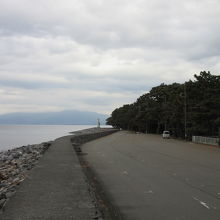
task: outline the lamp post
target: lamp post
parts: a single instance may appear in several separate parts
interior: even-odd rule
[[[187,105],[186,100],[186,81],[184,84],[184,127],[185,137],[185,141],[187,138],[187,134],[186,130],[187,126],[187,112],[186,103]]]
[[[97,128],[100,128],[100,120],[101,119],[97,118]]]
[[[164,123],[165,128],[164,128],[166,132],[167,128],[167,116],[166,118],[167,110],[167,97],[165,93],[164,97],[165,105],[164,104],[165,108],[165,125]]]

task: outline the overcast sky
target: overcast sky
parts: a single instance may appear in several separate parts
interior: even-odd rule
[[[19,112],[56,111],[67,109],[72,109],[94,111],[104,113],[111,113],[115,108],[127,103],[132,103],[141,95],[153,87],[163,83],[183,82],[193,78],[193,74],[199,74],[201,70],[211,71],[212,74],[219,75],[220,65],[220,0],[214,0],[115,0],[0,0],[0,113]]]

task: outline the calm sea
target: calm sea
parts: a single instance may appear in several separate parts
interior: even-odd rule
[[[59,137],[70,134],[68,133],[70,132],[85,129],[93,127],[96,127],[96,125],[0,125],[0,151],[10,149],[21,146],[31,144],[37,144],[42,142],[47,141],[53,140]]]

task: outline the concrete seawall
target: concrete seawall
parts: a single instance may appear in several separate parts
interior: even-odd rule
[[[82,144],[95,139],[106,136],[115,132],[119,130],[115,129],[103,128],[91,128],[93,129],[88,129],[76,132],[74,132],[75,136],[72,137],[71,140],[74,143]]]
[[[72,137],[71,140],[73,146],[77,154],[81,153],[81,149],[80,145],[84,144],[85,143],[96,139],[99,138],[109,135],[119,130],[115,129],[111,129],[101,128],[94,128],[92,129],[87,129],[82,131],[82,134],[79,130],[79,132],[74,132],[75,136]]]

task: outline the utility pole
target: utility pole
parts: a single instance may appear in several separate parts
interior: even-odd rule
[[[146,122],[146,129],[145,133],[147,134],[147,119]]]
[[[186,81],[184,84],[184,126],[185,138],[186,141],[187,137],[187,130],[186,132],[187,126],[187,104],[186,100],[187,96],[186,91]]]
[[[220,126],[218,129],[218,133],[219,143],[218,143],[220,147]]]
[[[167,130],[167,118],[166,117],[167,117],[166,113],[167,115],[167,99],[166,94],[164,95],[165,101],[165,130]]]

